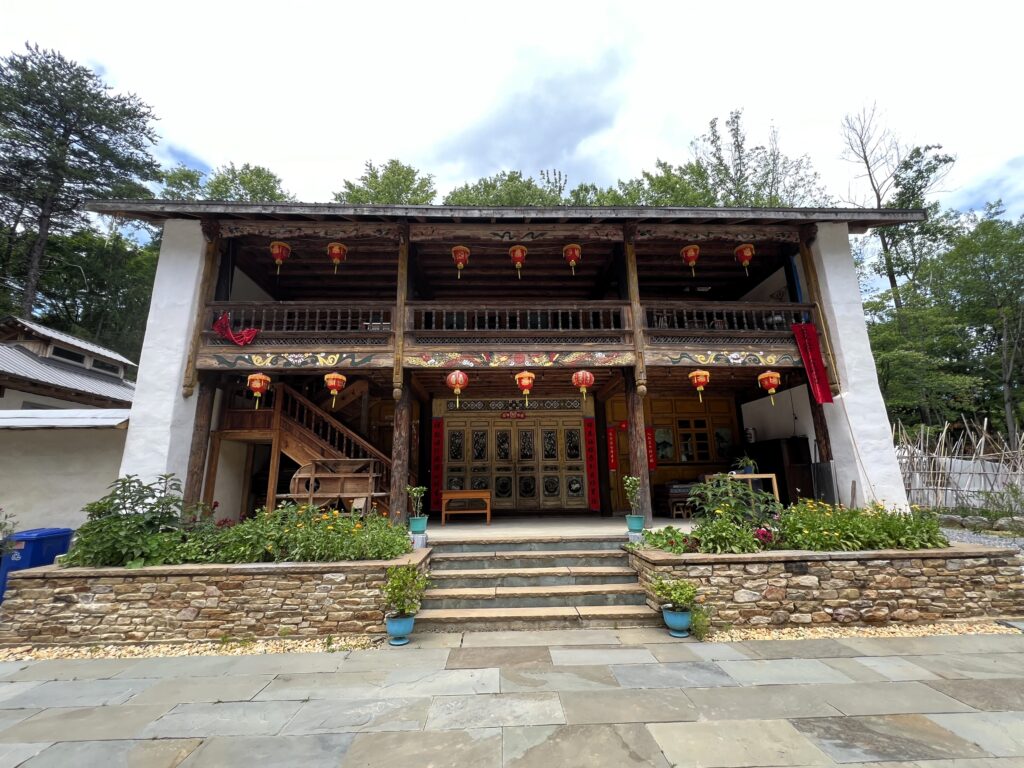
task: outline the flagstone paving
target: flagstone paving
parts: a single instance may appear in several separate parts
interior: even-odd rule
[[[654,766],[856,766],[866,768],[1024,768],[1024,635],[761,641],[704,644],[671,638],[659,628],[417,634],[408,648],[309,654],[12,662],[0,663],[0,768],[90,767],[173,768],[329,767],[522,768]]]

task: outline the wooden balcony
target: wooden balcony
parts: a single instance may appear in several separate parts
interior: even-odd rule
[[[571,364],[569,355],[583,352],[601,360],[603,365],[628,365],[635,361],[636,349],[630,304],[617,301],[502,303],[482,304],[469,297],[463,307],[439,302],[408,302],[403,319],[403,361],[408,366],[448,367],[461,358],[482,366],[549,364]],[[200,334],[198,367],[209,370],[269,368],[273,369],[338,367],[391,368],[394,364],[396,307],[381,302],[214,302],[207,305],[205,329]],[[642,303],[645,358],[653,365],[698,365],[700,355],[751,355],[757,360],[782,359],[782,364],[799,365],[791,324],[816,320],[816,309],[812,304],[662,301]],[[253,342],[241,347],[211,329],[214,320],[226,313],[233,333],[252,328],[259,330]]]

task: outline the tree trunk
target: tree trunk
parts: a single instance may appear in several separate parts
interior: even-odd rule
[[[46,248],[51,222],[52,213],[56,199],[56,193],[50,192],[44,200],[37,219],[37,235],[30,252],[28,268],[23,290],[21,313],[24,318],[31,318],[37,294],[38,285],[41,273],[42,259]]]
[[[1003,309],[1002,316],[1001,371],[1001,385],[1007,434],[1010,447],[1015,450],[1018,448],[1018,433],[1013,392],[1013,375],[1017,336],[1011,333],[1007,316],[1007,312]],[[1011,334],[1013,338],[1013,344],[1011,344]]]

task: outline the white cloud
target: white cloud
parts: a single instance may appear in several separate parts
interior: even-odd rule
[[[855,170],[839,159],[841,116],[877,101],[889,126],[907,142],[940,142],[960,159],[947,184],[951,199],[995,176],[1014,158],[1024,155],[1023,108],[1013,92],[1020,70],[1017,38],[1024,12],[1013,3],[883,3],[553,3],[549,2],[412,4],[179,2],[160,7],[134,2],[69,3],[41,0],[5,8],[0,50],[16,50],[30,40],[102,69],[116,88],[134,91],[155,107],[163,140],[216,165],[232,161],[267,164],[301,200],[326,200],[343,178],[359,176],[364,160],[398,157],[435,173],[443,190],[463,180],[460,162],[431,164],[445,143],[500,111],[509,98],[557,75],[597,70],[613,54],[618,62],[602,98],[612,99],[613,120],[582,140],[566,127],[579,146],[558,147],[551,155],[573,155],[604,171],[605,182],[651,167],[657,156],[678,163],[687,157],[689,140],[705,130],[708,119],[742,106],[751,139],[761,141],[774,121],[787,154],[810,154],[832,191],[844,195]],[[530,131],[532,115],[522,115],[522,131]]]

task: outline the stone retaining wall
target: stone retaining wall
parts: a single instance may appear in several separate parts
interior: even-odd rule
[[[699,598],[708,607],[714,625],[800,625],[836,623],[849,624],[927,621],[970,617],[1024,615],[1024,571],[1018,549],[957,545],[942,549],[909,551],[829,552],[780,551],[738,555],[672,554],[657,550],[641,550],[630,553],[630,563],[638,572],[652,608],[660,607],[649,586],[657,573],[667,578],[683,578],[699,583]]]
[[[0,643],[79,643],[339,635],[384,633],[382,588],[388,566],[413,564],[425,571],[429,565],[429,550],[423,549],[394,560],[327,563],[296,563],[187,565],[140,568],[61,568],[54,566],[11,572],[5,600],[0,606]]]

